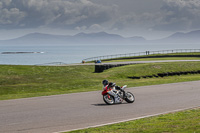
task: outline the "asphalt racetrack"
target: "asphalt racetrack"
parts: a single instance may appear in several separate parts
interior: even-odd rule
[[[135,95],[136,99],[135,103],[129,104],[125,102],[121,104],[115,105],[110,106],[105,104],[102,98],[101,91],[88,92],[84,93],[79,93],[60,95],[39,97],[33,98],[27,98],[14,100],[10,100],[0,101],[0,133],[49,133],[67,131],[84,128],[119,122],[123,121],[132,120],[148,116],[158,115],[159,114],[171,112],[200,106],[200,81],[194,81],[190,82],[187,82],[157,85],[129,88],[127,90],[131,92]]]

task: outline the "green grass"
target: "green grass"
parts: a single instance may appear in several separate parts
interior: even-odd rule
[[[90,91],[95,90],[94,86],[98,87],[98,81],[95,81],[95,74],[93,74],[94,68],[94,66],[68,66],[64,67],[50,66],[0,66],[0,99],[10,99],[27,97],[40,96],[58,94],[68,93],[79,92],[88,91],[88,87]]]
[[[127,122],[116,124],[104,126],[102,127],[85,129],[83,130],[72,131],[69,133],[200,133],[200,109],[193,109],[191,110],[183,111],[179,112],[166,114],[153,117],[145,118],[137,120]]]
[[[171,63],[157,63],[145,64],[129,65],[122,67],[118,67],[114,69],[109,70],[109,74],[111,72],[113,77],[123,77],[123,78],[131,76],[137,76],[152,75],[156,75],[158,73],[170,72],[187,71],[192,71],[199,70],[200,68],[200,62],[175,62]]]
[[[0,100],[14,99],[21,98],[43,96],[61,94],[81,92],[100,90],[103,88],[101,83],[103,79],[108,79],[109,81],[116,82],[120,86],[126,84],[130,87],[150,85],[179,82],[188,81],[200,80],[200,75],[198,74],[193,75],[175,76],[161,78],[135,79],[130,79],[127,77],[134,76],[138,76],[151,75],[164,72],[189,71],[196,70],[200,70],[200,62],[176,62],[172,63],[161,63],[141,64],[131,65],[109,69],[104,71],[103,73],[94,73],[94,66],[29,66],[7,65],[0,65]]]

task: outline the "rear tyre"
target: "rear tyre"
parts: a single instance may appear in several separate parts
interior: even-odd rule
[[[135,101],[135,97],[134,96],[131,92],[127,92],[126,95],[125,101],[128,103],[133,103]]]
[[[107,95],[103,95],[103,99],[106,104],[111,105],[115,103],[113,95],[112,97],[110,94],[108,98],[108,93]],[[109,99],[109,97],[110,97],[110,98]]]

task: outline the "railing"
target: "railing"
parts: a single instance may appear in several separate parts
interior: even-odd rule
[[[134,53],[121,54],[109,55],[94,57],[83,59],[84,62],[92,61],[101,60],[107,59],[122,58],[128,57],[141,56],[147,55],[158,54],[164,54],[179,53],[187,53],[196,52],[200,52],[200,49],[176,49],[172,50],[167,50],[153,51],[149,51]]]
[[[66,63],[60,62],[51,62],[51,63],[37,64],[35,65],[38,66],[53,66],[62,65],[66,65]]]

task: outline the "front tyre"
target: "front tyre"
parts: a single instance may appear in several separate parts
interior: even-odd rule
[[[125,101],[128,103],[132,103],[136,100],[135,99],[134,95],[130,92],[126,92],[126,96]]]
[[[103,95],[103,99],[106,104],[111,105],[115,103],[114,98],[113,96],[106,94],[108,95]]]

